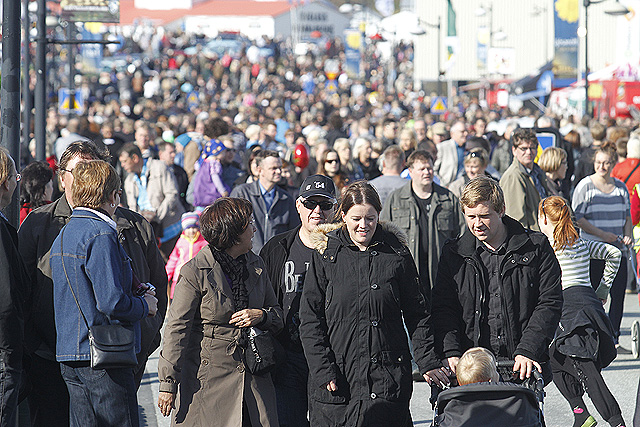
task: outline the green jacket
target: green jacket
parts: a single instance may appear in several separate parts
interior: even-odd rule
[[[445,188],[434,183],[429,218],[428,238],[430,242],[427,263],[429,270],[429,276],[431,287],[435,282],[438,263],[442,247],[447,240],[458,237],[465,229],[465,223],[458,198]],[[392,222],[406,233],[408,237],[408,246],[419,271],[420,268],[418,258],[420,243],[419,217],[420,211],[412,193],[411,181],[390,194],[386,201],[381,214],[381,219]]]

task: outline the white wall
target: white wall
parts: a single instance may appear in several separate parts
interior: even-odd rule
[[[345,29],[349,27],[349,19],[334,9],[331,5],[320,2],[306,3],[294,8],[287,12],[275,17],[275,33],[280,34],[286,37],[290,35],[294,24],[299,32],[299,38],[304,41],[310,39],[310,33],[317,30],[321,32],[323,36],[327,36],[331,37],[342,36]]]

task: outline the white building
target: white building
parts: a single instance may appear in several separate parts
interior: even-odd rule
[[[490,33],[494,36],[487,47],[510,48],[513,62],[509,75],[492,74],[493,77],[521,78],[553,58],[554,30],[554,6],[562,0],[452,0],[457,19],[458,52],[454,62],[446,69],[447,55],[447,0],[421,0],[416,2],[416,10],[421,20],[434,25],[441,16],[441,63],[446,72],[445,78],[457,81],[472,81],[487,76],[487,71],[479,66],[478,49],[478,34],[484,31],[487,42]],[[618,17],[605,14],[616,4],[613,0],[589,6],[589,20],[588,25],[589,65],[591,70],[597,70],[613,63],[625,61],[637,61],[640,54],[640,17],[633,13],[626,16]],[[438,72],[437,62],[438,40],[437,30],[423,25],[428,33],[418,38],[415,45],[415,81],[433,82],[437,80]],[[640,0],[621,0],[621,4],[640,12]],[[584,69],[584,44],[580,38],[578,65],[580,71]],[[580,25],[584,26],[584,12],[580,0]]]
[[[121,0],[121,26],[127,26],[145,20],[173,29],[179,29],[189,32],[195,32],[214,37],[220,32],[239,32],[253,40],[265,35],[271,38],[278,34],[287,37],[293,35],[300,41],[308,41],[312,36],[331,37],[342,35],[344,30],[349,27],[349,19],[338,12],[337,8],[327,0],[309,0],[305,2],[238,0]]]

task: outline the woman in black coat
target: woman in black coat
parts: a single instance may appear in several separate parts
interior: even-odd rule
[[[337,217],[338,224],[321,225],[312,235],[315,251],[305,279],[300,311],[300,335],[310,371],[309,386],[310,424],[321,426],[412,426],[409,404],[412,391],[411,358],[405,325],[412,340],[416,362],[428,382],[447,383],[448,368],[444,368],[434,353],[430,314],[429,293],[421,288],[416,268],[402,232],[391,224],[377,224],[381,205],[374,188],[362,180],[346,187]]]

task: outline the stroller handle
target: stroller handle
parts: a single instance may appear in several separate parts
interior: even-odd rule
[[[514,360],[506,359],[501,359],[497,361],[496,366],[499,372],[500,372],[501,368],[503,370],[511,369],[512,368],[514,364]],[[543,381],[543,378],[541,373],[534,367],[534,369],[532,369],[532,374],[531,374],[534,380],[534,381],[538,382],[539,381]]]

